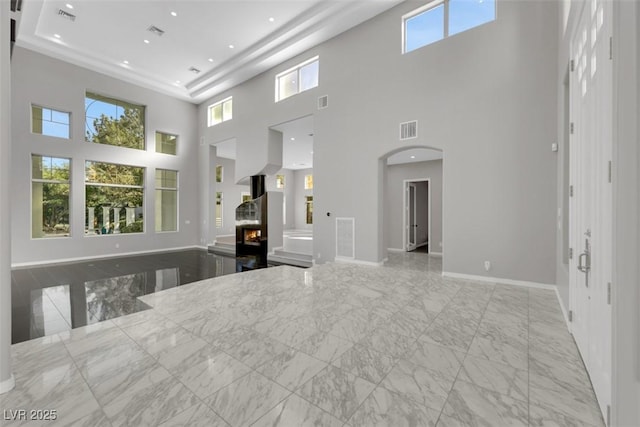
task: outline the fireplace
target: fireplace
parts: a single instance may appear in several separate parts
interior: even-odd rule
[[[241,271],[267,267],[268,234],[267,229],[267,195],[265,191],[265,175],[251,176],[251,193],[252,199],[245,202],[236,208],[236,270]]]
[[[260,245],[261,235],[261,229],[254,229],[244,228],[243,230],[244,234],[243,241],[245,245],[249,245],[258,246]]]

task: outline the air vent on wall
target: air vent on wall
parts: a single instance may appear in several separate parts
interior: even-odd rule
[[[201,70],[196,68],[197,67],[191,66],[189,69],[189,71],[194,73],[197,74],[201,72]]]
[[[165,32],[165,31],[153,25],[151,25],[147,30],[159,36],[162,36]]]
[[[411,122],[400,123],[400,140],[404,140],[408,139],[417,138],[417,121],[409,121]]]
[[[355,259],[355,218],[336,218],[336,258],[349,259]]]
[[[66,10],[59,9],[57,14],[60,16],[73,22],[76,18],[76,16],[70,13],[65,11]]]
[[[328,107],[328,95],[325,95],[318,98],[318,109],[323,109]]]

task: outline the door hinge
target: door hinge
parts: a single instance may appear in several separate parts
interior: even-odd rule
[[[573,185],[570,185],[569,190],[569,196],[572,197],[574,196],[574,189]]]
[[[573,248],[569,248],[569,259],[573,259]]]
[[[607,285],[607,304],[610,305],[611,305],[611,289],[612,285],[611,282],[608,282]]]
[[[568,314],[569,322],[572,322],[573,320],[573,311],[571,310],[570,309]]]
[[[608,182],[611,183],[612,181],[612,161],[609,161],[608,164]]]
[[[607,426],[610,426],[611,424],[611,409],[610,405],[607,405],[606,413],[606,417],[607,421],[606,422]]]
[[[570,124],[570,134],[574,134],[574,124],[572,121]]]
[[[571,72],[575,71],[575,62],[572,58],[572,60],[570,60],[570,70]]]

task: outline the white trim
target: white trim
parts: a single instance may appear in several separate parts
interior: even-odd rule
[[[569,318],[563,302],[558,290],[557,285],[555,291],[564,319],[568,331],[571,331]]]
[[[8,392],[14,388],[15,386],[15,379],[13,375],[13,373],[8,379],[1,382],[0,383],[0,394],[2,394]]]
[[[333,261],[337,263],[352,264],[367,266],[381,267],[384,263],[383,261],[377,262],[366,261],[348,258],[339,257],[335,257]]]
[[[525,287],[535,288],[542,289],[553,290],[557,292],[557,286],[552,284],[547,284],[535,282],[516,280],[511,279],[482,276],[464,274],[448,272],[443,271],[442,276],[446,277],[477,281],[488,282]]]
[[[443,256],[443,253],[441,252],[430,252],[429,255],[441,257]]]
[[[396,253],[404,253],[405,251],[404,249],[398,248],[387,248],[388,253],[389,252]]]
[[[207,247],[198,245],[189,246],[140,251],[128,252],[82,257],[64,258],[60,259],[43,261],[18,263],[12,263],[11,268],[15,268],[36,266],[53,265],[80,261],[106,259],[136,255],[140,255],[156,253],[169,252],[192,249],[200,249],[207,250]]]

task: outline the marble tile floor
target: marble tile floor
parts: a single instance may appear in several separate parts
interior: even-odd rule
[[[194,249],[60,264],[27,268],[17,268],[12,271],[12,342],[16,343],[60,332],[147,309],[147,305],[138,300],[138,296],[213,277],[235,273],[235,259],[207,253],[203,250]]]
[[[17,388],[0,396],[0,407],[10,410],[55,410],[57,419],[50,422],[3,419],[1,425],[147,426],[493,426],[604,426],[594,393],[553,291],[442,278],[440,259],[423,254],[391,254],[384,268],[333,263],[305,269],[284,266],[208,279],[140,297],[151,309],[11,346]]]

